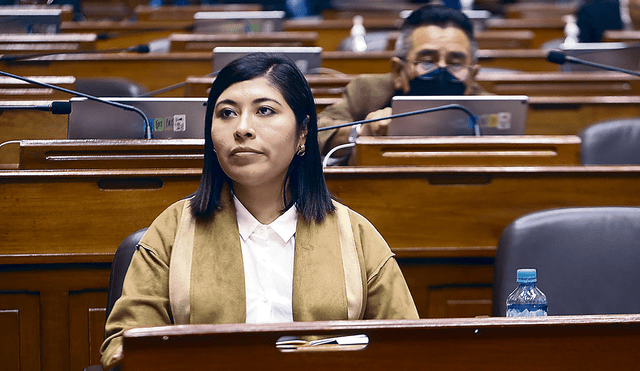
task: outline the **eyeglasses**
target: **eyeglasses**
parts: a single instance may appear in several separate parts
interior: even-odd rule
[[[413,64],[416,71],[419,75],[423,75],[435,70],[440,67],[437,63],[430,61],[422,60],[424,61],[418,61],[408,60],[406,61]],[[447,71],[461,80],[465,78],[469,72],[471,68],[471,66],[456,63],[448,64],[444,67]]]

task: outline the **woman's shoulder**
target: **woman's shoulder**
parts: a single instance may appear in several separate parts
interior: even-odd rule
[[[148,249],[163,255],[170,254],[170,250],[173,244],[182,215],[185,210],[185,204],[189,203],[191,198],[186,198],[173,203],[169,206],[159,215],[155,219],[151,224],[139,244]]]

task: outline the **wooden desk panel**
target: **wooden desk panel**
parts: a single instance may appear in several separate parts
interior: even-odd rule
[[[576,96],[574,97],[530,97],[526,133],[544,135],[548,134],[557,135],[575,135],[588,126],[595,123],[607,120],[614,119],[640,117],[640,96]]]
[[[155,139],[153,140],[24,140],[20,142],[20,155],[19,168],[23,170],[66,169],[131,169],[154,168],[182,168],[201,169],[204,156],[204,139]]]
[[[541,71],[556,72],[560,70],[558,65],[547,61],[547,57],[548,51],[540,49],[481,49],[477,51],[478,63],[483,68],[492,68],[532,72]]]
[[[315,32],[265,32],[263,33],[229,34],[182,34],[174,33],[169,36],[169,40],[171,44],[171,52],[210,51],[215,47],[220,46],[261,46],[304,47],[316,46],[318,39],[318,34]]]
[[[192,20],[195,13],[203,11],[260,11],[264,9],[261,4],[209,4],[208,5],[170,6],[156,6],[140,5],[136,6],[134,11],[137,20],[144,21],[158,21],[166,23],[168,21],[175,21],[179,22]]]
[[[46,100],[67,99],[72,95],[60,91],[32,84],[13,78],[2,76],[0,79],[0,100],[21,100],[25,101],[34,100]],[[72,90],[75,90],[75,86],[76,80],[74,76],[25,76],[28,78],[41,82]]]
[[[427,166],[519,166],[580,165],[580,138],[576,136],[493,136],[471,137],[418,137],[414,138],[400,137],[357,137],[355,152],[357,166],[400,166],[404,165]]]
[[[55,115],[50,112],[31,110],[6,110],[2,111],[2,107],[7,105],[16,106],[45,106],[50,104],[51,100],[43,101],[0,101],[0,127],[2,127],[0,134],[0,144],[10,141],[16,141],[24,139],[65,139],[67,136],[67,127],[68,115]],[[9,143],[0,147],[0,168],[16,168],[19,161],[19,144],[17,143]]]
[[[4,71],[23,76],[34,75],[71,75],[77,78],[84,77],[123,77],[141,84],[151,91],[172,85],[183,81],[190,75],[202,76],[212,72],[212,61],[211,52],[203,53],[191,52],[193,53],[152,53],[148,54],[126,53],[82,54],[52,56],[22,61],[18,63],[0,63],[0,67]],[[182,96],[183,92],[176,95]]]
[[[265,325],[236,324],[232,325],[202,325],[128,329],[124,335],[124,370],[183,370],[206,369],[214,365],[225,370],[269,369],[288,370],[349,370],[353,369],[386,370],[436,369],[441,370],[514,370],[514,365],[523,370],[565,370],[569,369],[590,370],[614,369],[631,370],[637,366],[636,350],[640,343],[640,317],[635,315],[605,316],[566,316],[560,317],[415,320],[338,321]],[[281,335],[300,336],[319,335],[332,337],[365,333],[370,343],[363,350],[341,349],[337,346],[301,347],[293,351],[278,351],[274,345]]]
[[[159,22],[135,21],[114,21],[104,20],[96,21],[89,20],[78,22],[61,22],[60,33],[95,33],[100,37],[96,41],[96,49],[126,48],[137,45],[146,44],[152,41],[169,37],[172,33],[181,32],[185,32],[193,28],[193,20],[181,22],[167,22],[166,24]]]
[[[89,33],[63,34],[6,34],[0,34],[0,54],[26,54],[43,53],[72,52],[91,50],[95,50],[96,46],[97,35]]]
[[[487,30],[507,32],[529,30],[534,32],[535,36],[531,44],[531,49],[539,49],[545,42],[565,38],[564,32],[565,22],[561,19],[555,18],[536,18],[514,19],[504,19],[495,18],[487,20],[486,24]]]
[[[621,73],[611,72],[521,72],[514,73],[504,72],[485,72],[481,70],[476,77],[476,81],[487,91],[499,95],[557,96],[595,96],[628,95],[640,94],[640,78]]]
[[[317,46],[322,47],[324,51],[337,51],[342,40],[350,36],[350,31],[353,26],[353,19],[333,19],[327,20],[305,19],[289,19],[284,22],[283,27],[285,31],[295,31],[299,32],[308,31],[317,32],[319,36]],[[403,20],[395,17],[381,19],[379,18],[365,18],[363,24],[367,32],[374,32],[400,30]]]

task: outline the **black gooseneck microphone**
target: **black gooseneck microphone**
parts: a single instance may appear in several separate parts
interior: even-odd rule
[[[469,126],[473,128],[476,136],[481,136],[479,125],[477,123],[477,116],[473,115],[473,113],[464,106],[457,104],[449,104],[442,106],[419,110],[402,113],[373,119],[368,119],[336,125],[318,128],[318,132],[328,130],[336,129],[344,127],[351,126],[389,119],[391,119],[420,114],[451,109],[460,110],[466,113],[469,117]]]
[[[625,69],[606,65],[601,64],[584,60],[567,55],[560,51],[553,50],[548,52],[547,59],[548,61],[557,64],[563,64],[569,62],[569,63],[580,64],[602,69],[612,71],[624,73],[640,77],[640,72]]]
[[[144,119],[144,125],[145,139],[152,139],[152,132],[149,120],[142,110],[136,107],[112,101],[107,100],[97,97],[76,91],[41,82],[20,76],[5,72],[0,70],[0,75],[1,75],[13,78],[32,84],[41,86],[71,94],[77,96],[82,97],[126,110],[138,113]],[[48,106],[38,106],[32,107],[16,106],[12,109],[36,109],[46,111],[50,110],[54,113],[58,113],[67,114],[71,112],[70,102],[56,102],[55,108],[56,112],[54,112],[54,105]],[[5,106],[0,108],[1,109],[11,109],[12,106]],[[49,109],[44,108],[49,106]]]

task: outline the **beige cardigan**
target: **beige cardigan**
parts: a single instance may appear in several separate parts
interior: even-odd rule
[[[196,223],[190,281],[190,323],[243,323],[246,319],[245,287],[241,248],[234,207],[229,193],[223,193],[222,199],[223,207],[209,220]],[[121,346],[123,329],[139,326],[156,326],[174,324],[169,295],[169,272],[171,252],[184,206],[184,199],[167,208],[152,224],[140,242],[138,250],[133,257],[125,279],[121,298],[115,303],[106,325],[106,339],[101,347],[103,365],[107,368],[112,365],[113,357]],[[296,232],[293,287],[293,321],[345,320],[349,318],[342,253],[340,247],[337,217],[334,213],[328,215],[322,223],[306,223],[299,214]],[[388,246],[382,237],[364,217],[348,209],[350,222],[362,274],[363,294],[363,307],[358,319],[417,319],[418,314],[403,276]]]

